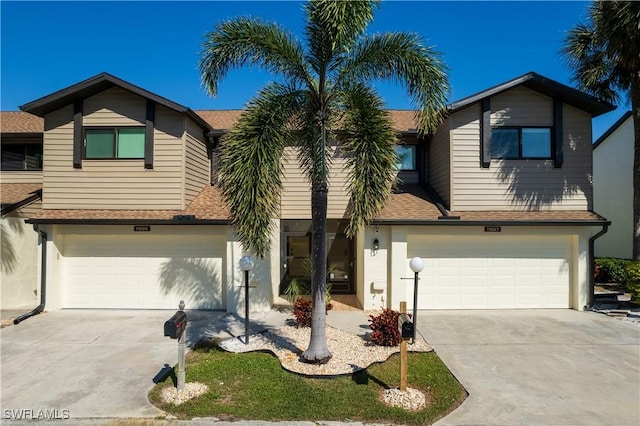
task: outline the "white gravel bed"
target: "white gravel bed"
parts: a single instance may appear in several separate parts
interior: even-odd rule
[[[392,389],[387,389],[383,392],[382,401],[387,404],[396,407],[400,407],[408,410],[417,411],[425,407],[426,405],[426,398],[423,392],[412,388],[407,388],[405,392],[397,388]]]
[[[231,352],[269,351],[276,355],[285,369],[292,372],[312,376],[350,374],[365,369],[373,363],[386,361],[392,354],[399,352],[399,346],[393,347],[384,347],[371,344],[365,337],[327,326],[326,331],[328,348],[333,357],[325,364],[320,365],[304,363],[300,359],[301,353],[307,348],[310,338],[310,328],[304,327],[284,326],[280,328],[249,336],[249,345],[244,344],[243,338],[232,338],[221,341],[219,345],[222,349]],[[433,349],[422,339],[417,339],[415,343],[408,345],[408,350],[415,352],[427,352]]]
[[[185,384],[183,391],[179,391],[174,387],[166,387],[161,390],[161,397],[165,402],[172,403],[175,405],[179,405],[191,399],[199,396],[207,392],[208,388],[205,384],[194,382],[189,382]]]

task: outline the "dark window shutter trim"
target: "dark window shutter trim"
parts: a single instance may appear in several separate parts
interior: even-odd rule
[[[82,168],[83,146],[83,100],[79,100],[74,103],[74,114],[73,118],[74,122],[73,139],[73,166],[76,170]]]
[[[553,113],[554,115],[554,168],[561,168],[563,164],[563,140],[564,136],[563,129],[563,102],[557,99],[554,99]]]
[[[145,141],[145,152],[144,165],[145,169],[153,169],[154,134],[155,110],[155,102],[147,99],[146,114]]]
[[[481,136],[480,134],[481,166],[483,168],[489,168],[491,161],[491,147],[492,131],[490,119],[491,119],[491,111],[490,98],[485,98],[482,102],[482,111],[480,127]]]

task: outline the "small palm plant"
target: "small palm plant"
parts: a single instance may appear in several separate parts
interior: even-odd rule
[[[298,298],[305,296],[311,296],[312,292],[312,288],[311,284],[313,275],[313,264],[311,258],[307,257],[303,261],[304,277],[299,279],[294,277],[283,292],[286,298],[290,303],[294,304]],[[327,284],[325,288],[325,298],[327,306],[327,310],[331,310],[331,285]],[[334,271],[335,267],[331,264],[327,269],[327,278]]]

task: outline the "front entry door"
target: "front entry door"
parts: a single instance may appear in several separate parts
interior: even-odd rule
[[[345,234],[327,234],[327,267],[328,277],[327,281],[331,286],[331,293],[336,294],[354,294],[353,260],[352,240],[348,239]]]
[[[343,234],[327,234],[327,282],[331,287],[331,293],[338,294],[351,294],[355,293],[353,267],[353,242]],[[283,294],[291,281],[295,279],[302,283],[310,281],[311,236],[309,233],[283,232],[281,257],[282,261],[280,293]]]
[[[293,279],[295,279],[302,283],[309,280],[309,271],[308,273],[311,245],[311,236],[308,234],[294,233],[284,233],[283,244],[281,256],[282,260],[282,267],[280,293],[283,293]]]

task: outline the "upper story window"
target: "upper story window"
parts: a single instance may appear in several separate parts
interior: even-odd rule
[[[42,143],[13,143],[2,143],[1,150],[1,170],[6,171],[32,171],[42,170],[42,158],[43,148]]]
[[[492,129],[491,152],[491,157],[495,159],[550,159],[552,150],[551,135],[551,128],[547,127],[501,127]]]
[[[398,159],[396,165],[396,169],[400,171],[411,171],[416,170],[416,145],[396,145],[395,149]]]
[[[85,159],[144,159],[145,155],[145,127],[120,127],[118,128],[85,128]]]

